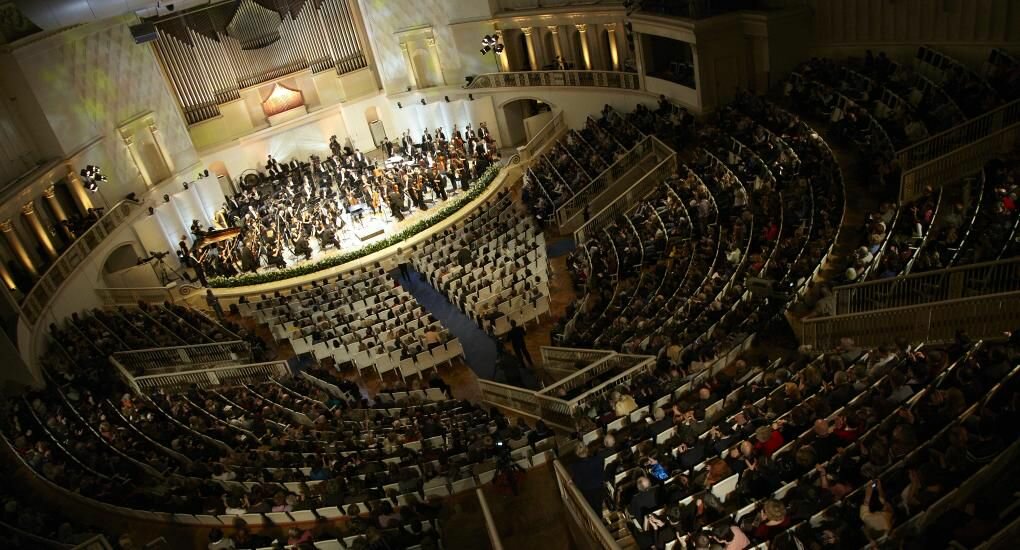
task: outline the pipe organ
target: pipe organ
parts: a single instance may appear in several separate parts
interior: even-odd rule
[[[340,75],[366,67],[367,63],[349,0],[239,0],[157,22],[158,39],[154,42],[155,49],[165,68],[189,124],[219,116],[219,105],[240,98],[240,90],[307,69],[317,74],[334,68]]]

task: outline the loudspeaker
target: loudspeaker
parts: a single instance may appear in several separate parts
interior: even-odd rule
[[[129,26],[129,29],[137,45],[156,40],[158,37],[154,24],[150,23],[141,23],[141,24]]]

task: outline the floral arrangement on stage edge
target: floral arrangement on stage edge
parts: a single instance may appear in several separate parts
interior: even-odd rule
[[[495,178],[502,166],[493,164],[471,184],[467,193],[442,207],[438,212],[407,227],[398,233],[381,240],[351,251],[294,267],[260,273],[250,273],[229,277],[215,277],[209,279],[209,286],[215,288],[227,288],[263,284],[310,274],[359,259],[401,242],[441,222],[482,194]]]

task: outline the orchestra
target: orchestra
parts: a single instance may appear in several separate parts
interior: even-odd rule
[[[203,249],[189,248],[186,236],[182,236],[178,253],[184,266],[192,267],[203,276],[226,276],[254,272],[262,268],[286,268],[290,262],[310,260],[314,253],[313,240],[320,251],[341,248],[345,233],[361,225],[363,216],[370,214],[401,222],[410,214],[409,210],[426,211],[430,200],[446,201],[451,193],[467,190],[470,183],[499,159],[499,152],[484,122],[477,129],[467,125],[463,131],[456,126],[448,133],[441,128],[427,130],[416,140],[408,130],[396,141],[386,139],[380,143],[380,150],[389,157],[382,161],[373,161],[361,151],[341,144],[335,135],[329,141],[329,156],[325,159],[313,154],[306,163],[294,159],[283,163],[269,155],[263,169],[244,178],[241,191],[229,198],[214,216],[214,226],[204,231],[197,222],[190,227],[195,239],[231,228],[241,229],[236,237],[219,241],[212,239]]]

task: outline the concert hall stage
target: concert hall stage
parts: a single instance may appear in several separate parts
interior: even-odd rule
[[[364,204],[360,220],[353,219],[340,233],[340,248],[332,247],[322,250],[317,239],[310,239],[309,243],[312,250],[311,258],[307,260],[302,256],[296,256],[284,246],[283,256],[288,268],[297,267],[307,263],[313,263],[325,258],[350,252],[377,241],[391,236],[418,222],[435,214],[442,207],[467,192],[458,190],[452,193],[447,187],[448,197],[446,201],[436,200],[426,200],[427,209],[423,211],[418,210],[412,206],[410,214],[404,209],[404,221],[391,216],[388,205],[382,205],[381,213],[374,213]],[[275,267],[260,267],[257,272],[262,273],[273,271]]]

